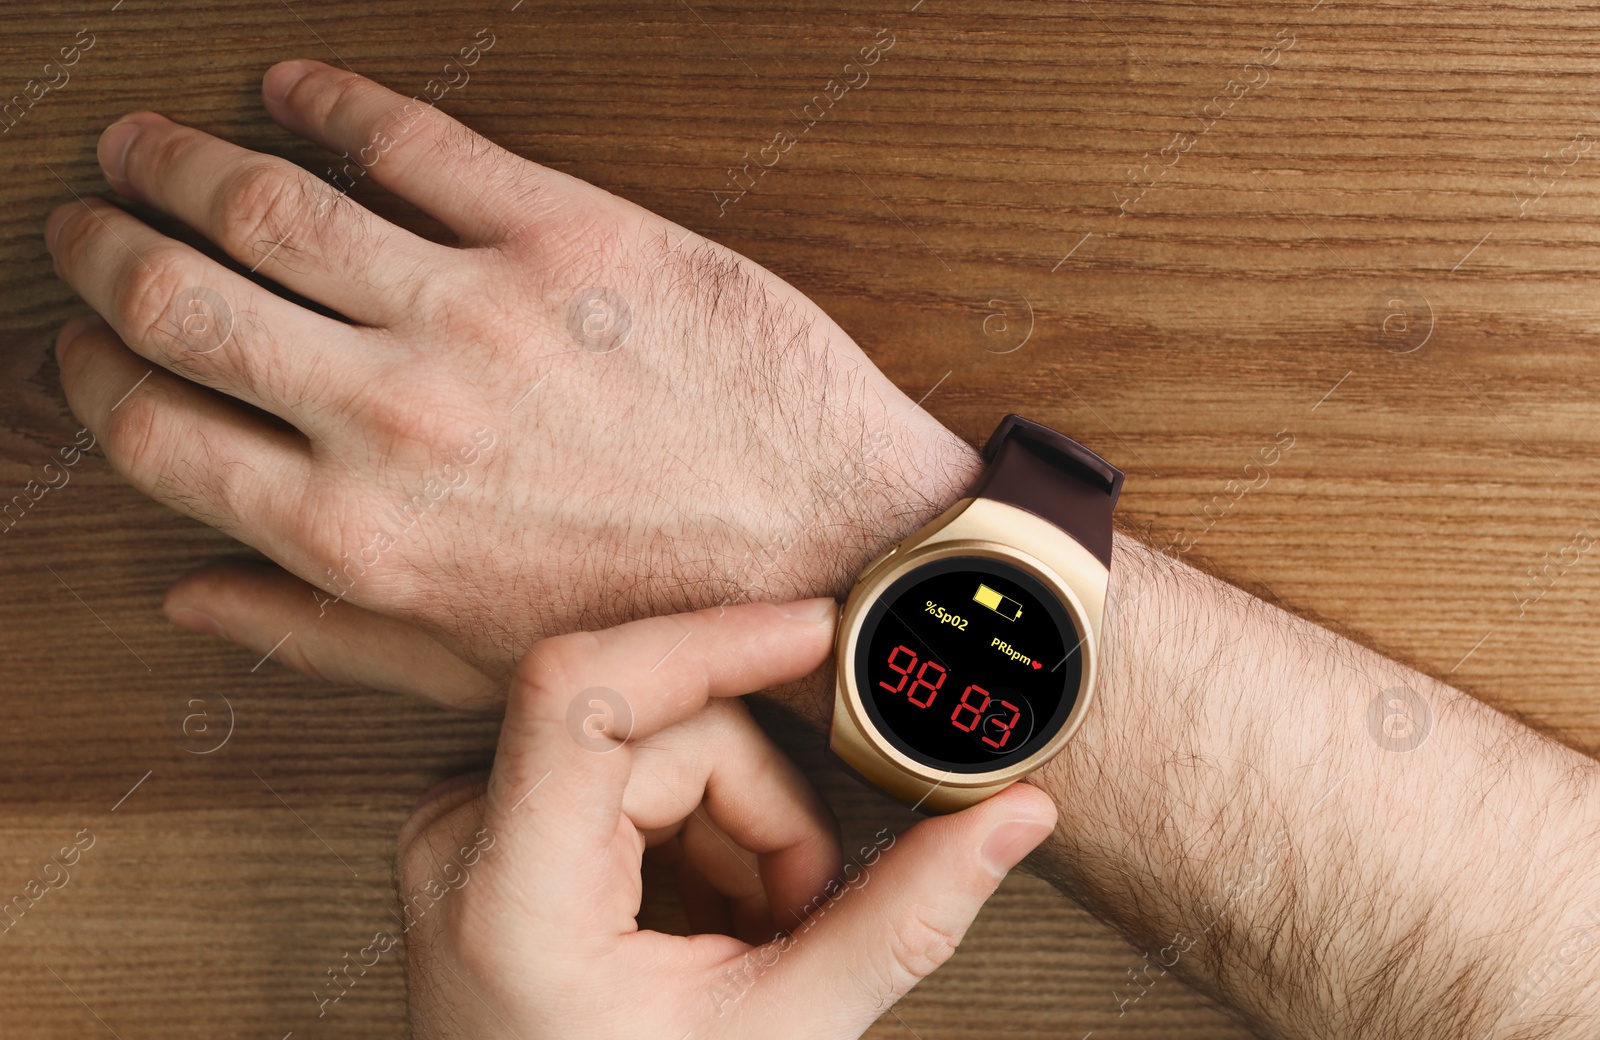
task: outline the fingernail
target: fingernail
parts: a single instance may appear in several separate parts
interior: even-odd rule
[[[143,129],[138,123],[124,119],[112,125],[102,135],[97,149],[99,160],[108,180],[115,186],[124,185],[127,180],[125,172],[126,156],[131,146]]]
[[[285,101],[290,91],[315,67],[316,63],[302,60],[293,60],[279,63],[268,70],[263,81],[263,95],[266,100],[281,104]]]
[[[52,257],[56,256],[58,241],[62,230],[67,221],[83,207],[63,205],[53,210],[47,219],[45,230],[45,239],[47,250],[51,253]]]
[[[178,608],[168,611],[167,615],[174,624],[198,633],[224,638],[228,638],[220,623],[214,618],[202,612],[188,608]]]
[[[790,602],[778,606],[779,613],[786,618],[819,623],[832,620],[837,608],[835,600],[830,597],[821,597]]]
[[[1036,820],[1013,820],[1000,823],[987,837],[980,849],[980,857],[986,868],[997,878],[1002,878],[1050,834],[1051,826]]]

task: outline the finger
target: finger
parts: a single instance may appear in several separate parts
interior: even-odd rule
[[[431,272],[448,264],[452,251],[400,229],[351,201],[337,188],[286,160],[256,153],[150,112],[129,115],[104,131],[98,146],[99,161],[113,187],[126,196],[146,201],[205,235],[246,267],[366,325],[395,325],[416,310],[416,298]]]
[[[62,383],[72,411],[97,440],[114,468],[139,490],[270,554],[287,551],[269,532],[283,529],[279,514],[303,499],[310,480],[311,458],[304,441],[151,364],[128,350],[98,317],[70,321],[62,330],[56,345]]]
[[[947,961],[984,903],[1007,871],[1049,834],[1056,820],[1055,806],[1041,790],[1020,783],[961,813],[923,821],[862,861],[853,880],[833,887],[802,926],[781,942],[783,956],[746,996],[754,1020],[780,1022],[785,1009],[805,1005],[811,1012],[802,1030],[790,1025],[780,1035],[856,1037],[923,978]]]
[[[761,937],[764,942],[777,928],[790,929],[801,923],[808,903],[841,866],[837,821],[803,773],[759,727],[739,700],[712,702],[686,721],[635,744],[633,772],[623,805],[628,816],[641,829],[658,828],[688,818],[680,839],[684,856],[750,920],[765,912],[771,925]]]
[[[262,84],[267,112],[285,128],[355,160],[344,167],[352,181],[368,174],[378,183],[438,219],[467,245],[488,245],[520,233],[521,205],[533,200],[546,213],[566,199],[597,192],[591,185],[525,160],[483,138],[420,98],[407,98],[355,74],[311,60],[283,61],[268,71]],[[462,65],[460,75],[470,77],[470,69]]]
[[[485,853],[494,856],[496,841],[482,823],[484,774],[478,772],[444,782],[425,795],[402,826],[397,845],[397,888],[402,904],[401,924],[420,945],[432,945],[437,939],[447,938],[450,930],[439,927],[451,910],[460,911],[459,898],[449,894],[463,888],[486,867]],[[449,901],[447,908],[431,914],[440,903]],[[425,927],[420,934],[415,928],[420,923]]]
[[[169,589],[162,609],[174,623],[194,631],[220,636],[262,655],[272,652],[273,658],[303,674],[332,683],[354,685],[425,698],[461,710],[490,713],[504,707],[504,684],[474,669],[425,632],[409,624],[345,603],[271,564],[231,561],[207,565],[180,579]]]
[[[112,325],[130,349],[186,378],[210,386],[301,425],[300,413],[315,414],[311,406],[326,394],[328,366],[337,361],[344,386],[358,383],[375,368],[353,344],[354,331],[338,322],[316,314],[259,287],[188,246],[165,237],[117,207],[96,199],[59,206],[47,221],[46,238],[60,276]]]
[[[690,717],[712,698],[734,697],[805,677],[821,665],[830,653],[837,603],[824,597],[783,604],[751,603],[638,620],[597,632],[568,634],[536,643],[519,664],[513,683],[513,699],[520,690],[527,709],[549,710],[548,695],[554,692],[566,697],[559,709],[590,689],[607,689],[623,702],[626,731],[607,734],[617,739],[643,740]]]
[[[592,902],[583,895],[595,885],[592,873],[573,869],[578,864],[609,863],[619,828],[634,829],[621,818],[625,788],[632,769],[632,749],[612,734],[643,739],[700,708],[708,697],[737,695],[807,674],[822,662],[831,643],[833,601],[810,600],[788,605],[751,604],[637,621],[599,632],[558,636],[536,644],[518,667],[512,683],[485,808],[485,826],[505,839],[504,868],[543,895],[555,927],[593,930],[582,909]]]
[[[685,819],[680,839],[685,858],[685,867],[700,875],[713,890],[722,896],[727,913],[726,926],[718,931],[757,946],[771,939],[780,932],[763,884],[758,857],[736,846],[728,836],[705,816],[698,814]]]
[[[404,855],[413,842],[426,830],[462,806],[481,798],[486,787],[488,772],[481,771],[451,777],[437,784],[423,795],[402,825],[397,840],[398,851]],[[452,832],[451,837],[457,836],[459,832]],[[481,805],[478,813],[481,818]]]

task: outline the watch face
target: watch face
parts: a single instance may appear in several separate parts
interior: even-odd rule
[[[1047,743],[1066,722],[1078,697],[1083,669],[1081,633],[1063,604],[1046,585],[1014,565],[988,557],[964,556],[939,559],[915,568],[893,582],[867,610],[856,642],[855,678],[866,713],[891,744],[917,762],[948,771],[968,773],[995,771],[1025,758]]]

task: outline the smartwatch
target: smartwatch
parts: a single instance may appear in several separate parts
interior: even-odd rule
[[[863,570],[843,608],[835,642],[836,696],[829,743],[834,754],[861,779],[923,812],[952,812],[991,796],[1048,762],[1071,736],[1089,707],[1099,666],[1101,622],[1106,602],[1112,546],[1112,515],[1124,474],[1080,443],[1018,415],[1007,415],[983,448],[987,468],[974,490],[925,527],[890,548]]]

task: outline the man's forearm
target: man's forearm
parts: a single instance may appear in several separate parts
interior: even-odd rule
[[[1593,1036],[1600,950],[1600,793],[1595,762],[1467,696],[1119,535],[1104,642],[1104,671],[1093,710],[1061,756],[1034,778],[1061,806],[1059,832],[1034,858],[1034,868],[1122,930],[1149,954],[1150,977],[1169,970],[1233,1007],[1257,1028],[1281,1036],[1450,1037]],[[1132,985],[1117,999],[1126,1013],[1141,991]]]

